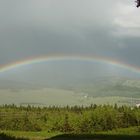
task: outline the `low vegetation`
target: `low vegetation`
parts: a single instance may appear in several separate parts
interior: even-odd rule
[[[134,126],[140,126],[140,108],[133,108],[125,106],[119,107],[117,105],[113,106],[107,105],[102,106],[92,105],[88,107],[80,107],[76,106],[72,107],[67,106],[62,108],[53,106],[54,107],[43,107],[45,108],[26,106],[28,107],[24,107],[22,106],[18,107],[14,105],[6,105],[0,107],[0,129],[2,130],[33,131],[46,131],[50,132],[77,133],[89,133],[101,131],[105,131],[120,128],[126,128]]]
[[[28,107],[22,106],[18,107],[14,105],[5,105],[0,107],[0,140],[25,140],[32,139],[39,140],[46,139],[53,140],[74,139],[90,139],[94,138],[98,140],[104,139],[105,140],[115,140],[115,138],[120,139],[136,139],[134,140],[140,139],[140,108],[133,108],[126,106],[121,106],[113,105],[115,106],[107,105],[100,106],[94,105],[87,107],[82,107],[76,106],[72,107],[66,106],[68,107],[55,107],[57,106],[39,108],[41,107],[26,106]]]

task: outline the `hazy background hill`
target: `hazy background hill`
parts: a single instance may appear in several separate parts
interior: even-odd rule
[[[105,104],[103,103],[109,104],[107,103],[112,104],[116,103],[121,104],[135,105],[135,104],[140,102],[140,80],[132,78],[120,77],[111,76],[108,76],[104,77],[99,77],[91,80],[87,80],[83,81],[73,82],[62,84],[63,82],[56,85],[47,84],[41,85],[30,83],[20,82],[9,80],[0,80],[0,103],[3,104],[7,103],[8,104],[14,103],[22,105],[32,104],[33,105],[65,105],[88,105],[96,103],[97,104]]]

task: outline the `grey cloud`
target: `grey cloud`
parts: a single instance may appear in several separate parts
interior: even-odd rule
[[[134,39],[134,37],[125,35],[121,36],[120,35],[116,36],[112,33],[118,33],[119,30],[124,31],[123,33],[130,29],[128,25],[127,29],[115,23],[116,19],[125,19],[130,14],[131,17],[135,14],[138,19],[137,11],[133,11],[133,3],[127,0],[109,0],[105,2],[102,0],[101,1],[97,0],[40,0],[11,0],[13,1],[5,0],[0,0],[0,20],[1,18],[0,27],[0,64],[6,63],[32,56],[52,54],[55,53],[74,54],[84,54],[108,56],[114,59],[118,59],[127,63],[135,63],[136,65],[140,65],[138,61],[139,55],[139,38]],[[128,33],[132,35],[132,32]],[[127,10],[129,13],[128,15]]]

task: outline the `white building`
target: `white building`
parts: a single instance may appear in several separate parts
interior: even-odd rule
[[[136,107],[140,108],[138,107],[140,107],[140,103],[135,105],[137,106]]]

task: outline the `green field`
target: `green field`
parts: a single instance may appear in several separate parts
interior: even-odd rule
[[[133,105],[133,106],[140,101],[140,98],[135,98],[135,95],[133,98],[128,96],[125,97],[125,94],[122,94],[122,92],[118,91],[118,93],[124,95],[124,97],[120,96],[117,96],[117,91],[106,91],[108,94],[107,96],[93,96],[95,91],[92,88],[93,95],[88,92],[90,91],[74,91],[70,90],[47,88],[43,88],[45,89],[38,89],[34,90],[32,89],[28,90],[18,89],[20,90],[1,89],[0,90],[0,105],[5,104],[11,104],[13,103],[19,106],[20,105],[24,105],[24,106],[28,105],[39,106],[48,106],[52,105],[59,106],[68,106],[66,105],[72,106],[77,105],[84,106],[88,106],[91,104],[98,104],[96,105],[103,104],[109,104],[114,105],[115,103],[119,105]],[[110,93],[112,92],[112,97]],[[102,93],[102,94],[104,93],[100,92],[98,93]]]
[[[140,128],[138,127],[131,127],[129,128],[117,129],[110,131],[101,132],[97,132],[89,134],[74,134],[70,133],[68,134],[64,134],[60,132],[56,132],[50,133],[46,131],[37,132],[33,132],[29,131],[30,132],[20,131],[0,131],[0,140],[34,140],[67,140],[74,140],[72,139],[78,140],[76,139],[83,140],[139,140],[140,138],[140,134],[139,130]]]
[[[60,86],[36,86],[31,86],[31,87],[27,84],[23,83],[5,82],[3,86],[3,82],[0,82],[0,105],[7,104],[12,104],[21,105],[28,106],[26,105],[41,106],[39,107],[46,106],[68,106],[66,105],[72,106],[76,105],[81,106],[88,106],[91,104],[95,104],[99,105],[104,104],[109,104],[113,105],[116,104],[121,106],[122,105],[135,106],[135,105],[140,103],[140,80],[127,78],[119,77],[104,77],[100,78],[96,78],[91,81],[88,81],[83,83],[79,81],[78,83],[73,83]]]
[[[34,139],[41,140],[48,139],[55,136],[63,134],[60,132],[52,132],[50,133],[46,131],[35,132],[31,131],[0,131],[1,134],[5,134],[6,136],[18,138],[27,139]]]

